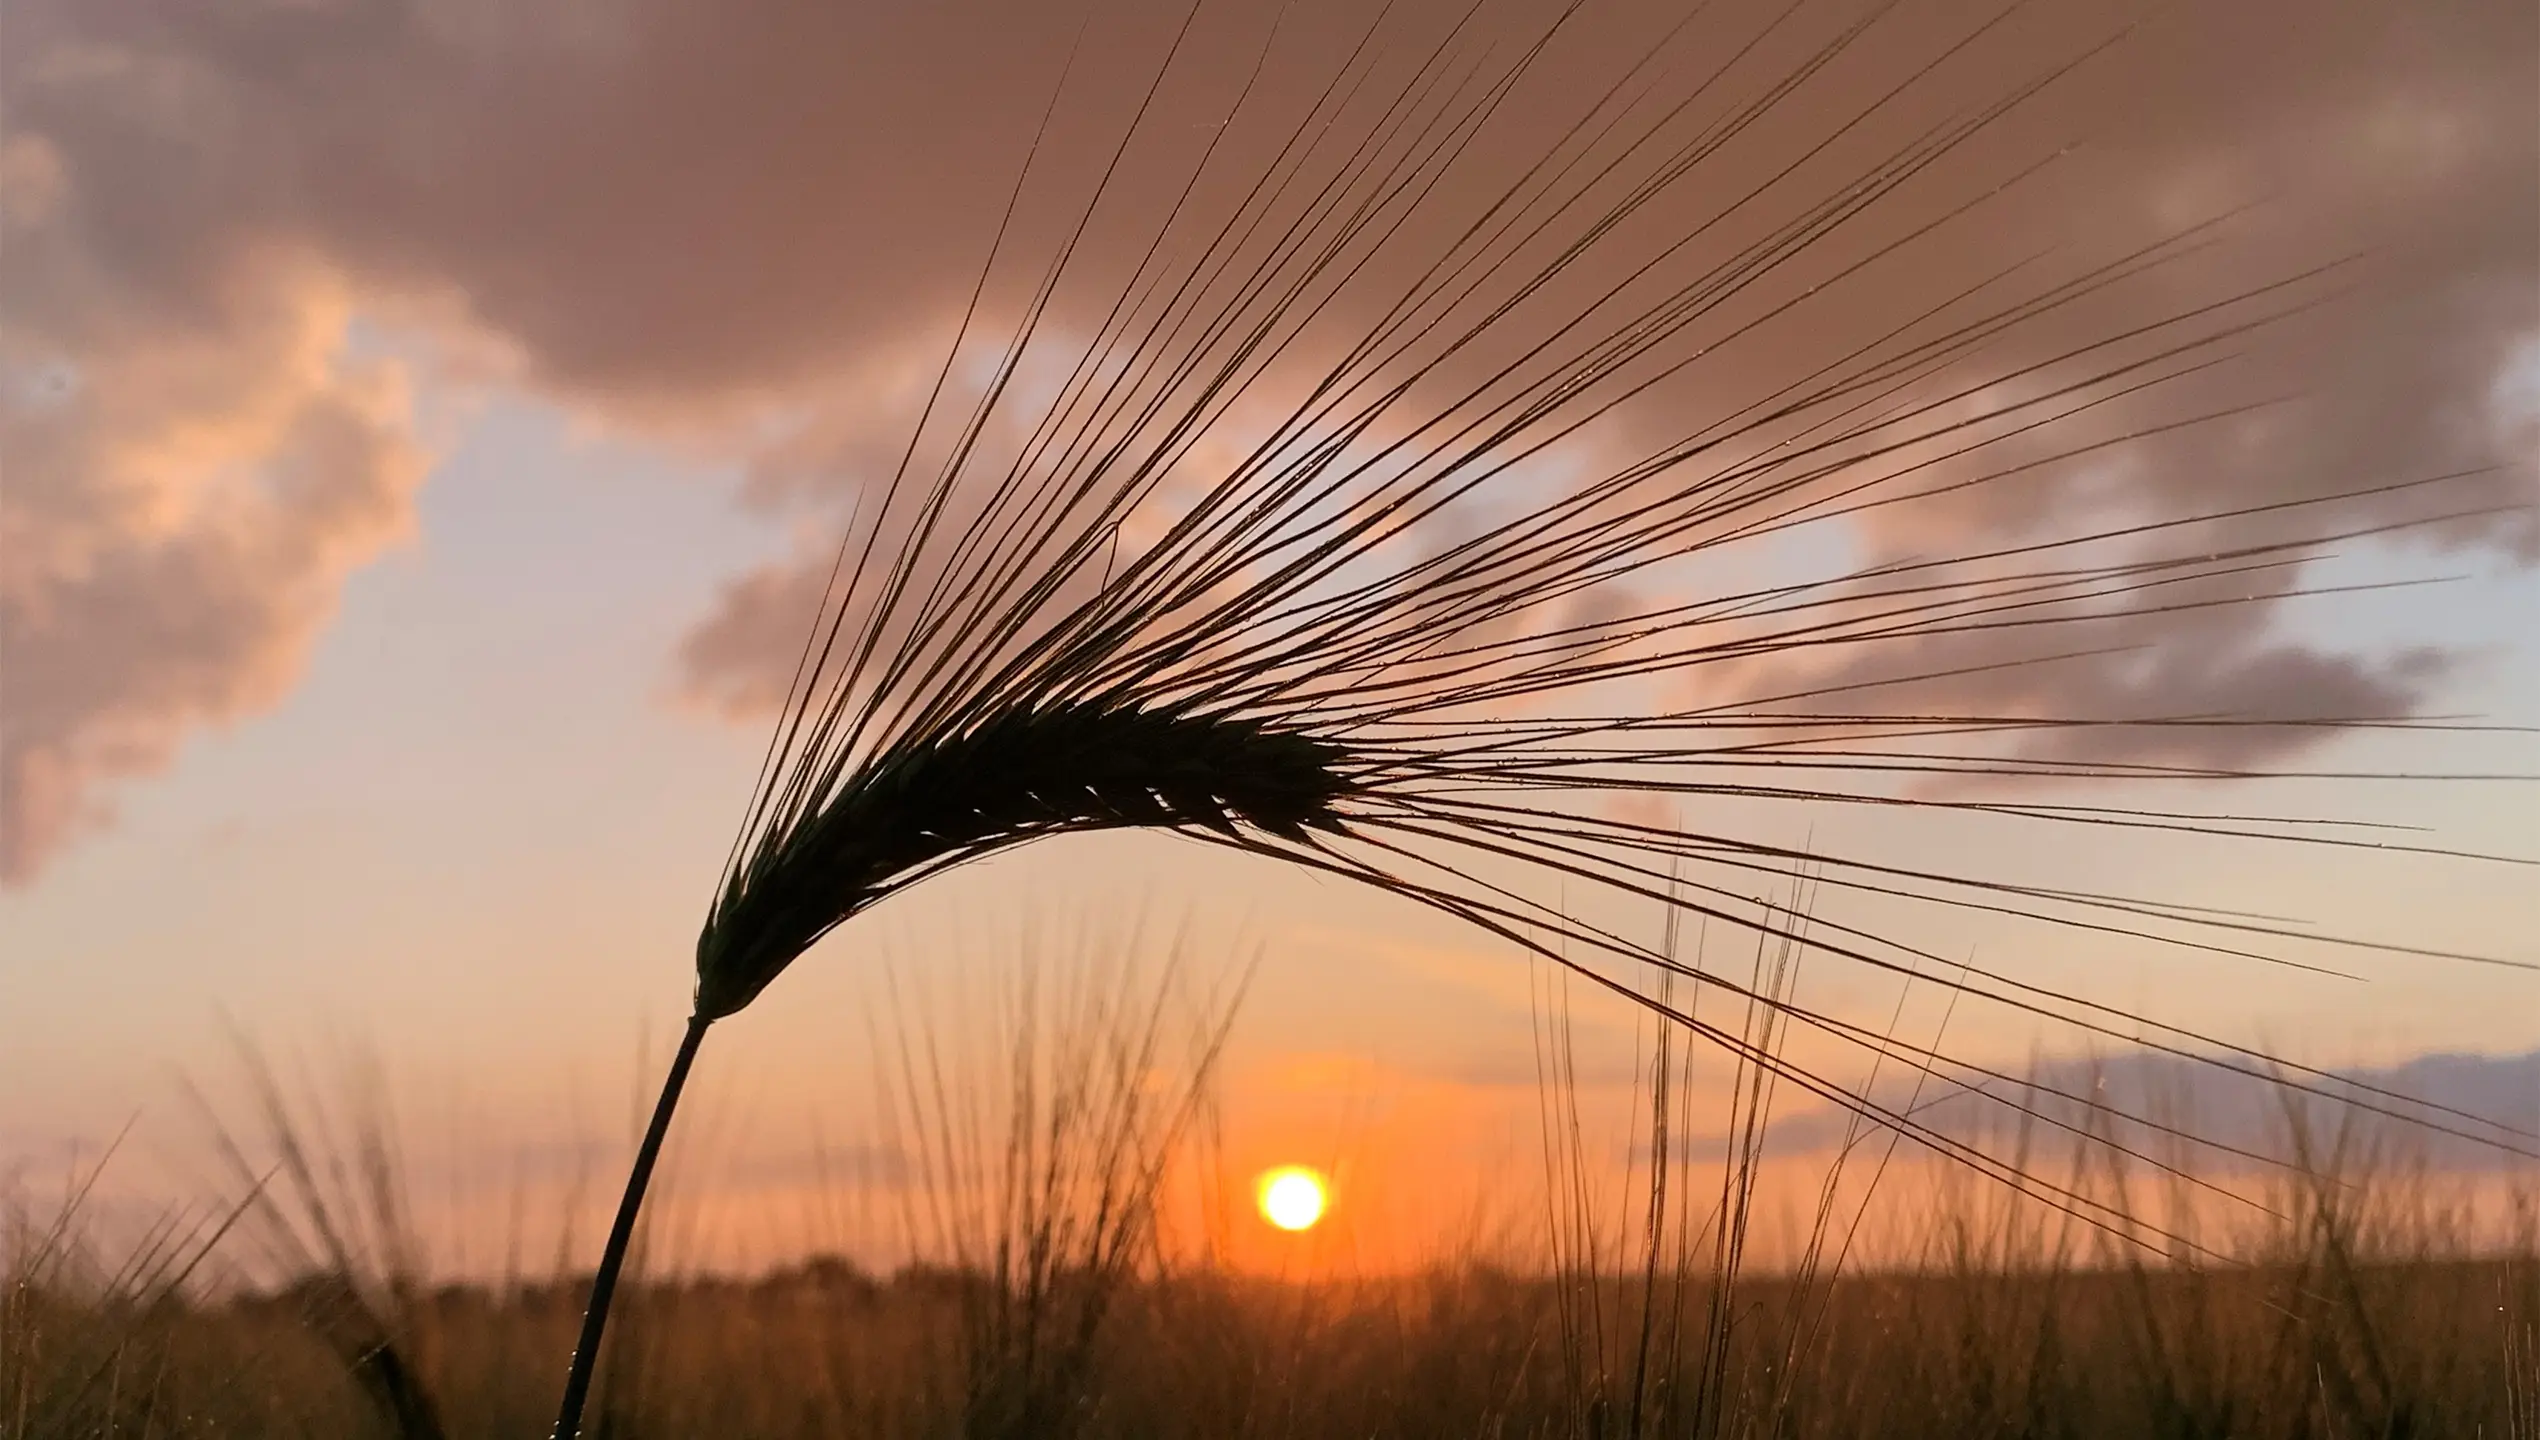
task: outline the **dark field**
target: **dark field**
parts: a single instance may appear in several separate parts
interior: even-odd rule
[[[1708,1285],[1646,1287],[1630,1280],[1555,1283],[1480,1267],[1384,1283],[1301,1287],[1199,1273],[1104,1291],[1062,1283],[1035,1301],[937,1273],[874,1282],[847,1271],[633,1291],[602,1391],[600,1434],[623,1436],[2027,1436],[2525,1436],[2534,1434],[2533,1327],[2540,1319],[2540,1271],[2531,1258],[2358,1263],[2325,1238],[2305,1256],[2248,1268],[2010,1268],[1973,1258],[1954,1273],[1850,1278],[1808,1289],[1765,1279],[1735,1286],[1720,1317]],[[5,1427],[10,1435],[287,1436],[542,1436],[578,1315],[579,1293],[442,1290],[398,1307],[396,1348],[354,1361],[323,1335],[356,1324],[326,1287],[224,1304],[127,1308],[15,1283],[6,1315]],[[397,1420],[399,1403],[427,1405],[432,1417]]]

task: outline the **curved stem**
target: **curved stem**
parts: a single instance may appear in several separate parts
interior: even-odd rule
[[[591,1290],[552,1440],[576,1440],[613,1294],[651,1174],[675,1108],[703,1036],[712,1020],[692,1015],[665,1082],[632,1168]]]

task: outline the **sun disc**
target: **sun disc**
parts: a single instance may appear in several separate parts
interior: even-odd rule
[[[1318,1172],[1304,1166],[1284,1166],[1264,1173],[1258,1184],[1258,1201],[1261,1214],[1268,1223],[1281,1230],[1299,1232],[1311,1228],[1321,1219],[1327,1206],[1327,1189],[1324,1179]]]

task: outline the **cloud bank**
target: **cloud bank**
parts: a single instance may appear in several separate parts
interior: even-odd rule
[[[21,883],[101,821],[118,786],[164,768],[204,728],[273,705],[297,678],[348,574],[406,533],[429,458],[404,399],[409,378],[350,343],[356,319],[406,327],[519,388],[602,423],[740,455],[754,476],[744,502],[834,528],[885,477],[975,277],[1020,159],[1072,54],[1036,181],[1045,197],[1084,192],[1176,34],[1180,8],[1142,0],[1097,6],[1088,19],[1021,0],[755,7],[26,0],[0,18],[0,879]],[[2213,395],[2291,402],[2048,479],[1887,512],[1861,521],[1871,559],[1959,554],[2069,524],[2077,509],[2148,516],[2336,494],[2451,469],[2501,466],[2469,500],[2503,508],[2424,531],[2419,543],[2530,556],[2540,446],[2540,88],[2532,7],[2509,0],[2171,7],[2004,136],[1996,165],[2085,142],[1999,224],[1925,269],[1883,270],[1861,313],[2071,240],[2076,220],[2117,236],[2264,201],[2243,240],[2165,275],[2180,295],[2368,249],[2370,284],[2293,325]],[[2135,649],[2123,659],[1990,673],[1936,704],[2042,704],[2132,714],[2405,713],[2442,682],[2445,657],[2333,655],[2286,638],[2266,605],[2166,616],[2146,604],[2109,619]],[[682,684],[726,708],[762,708],[781,692],[827,547],[736,579],[678,658]],[[1203,6],[1146,133],[1162,138],[1120,183],[1122,213],[1168,200],[1269,35],[1263,7]],[[1635,0],[1594,7],[1584,31],[1502,117],[1512,142],[1545,135],[1677,7]],[[2129,6],[2061,0],[1988,39],[1963,66],[1972,95],[2112,31]],[[1306,100],[1356,29],[1360,7],[1307,2],[1282,19],[1258,102],[1273,114]],[[1740,353],[1759,377],[1858,341],[1857,330],[1813,318],[1766,331]],[[1966,23],[1946,5],[1908,5],[1889,25],[1908,54]],[[1819,101],[1778,111],[1757,156],[1826,128]],[[2358,506],[2358,524],[2467,506],[2407,492]],[[1704,20],[1722,38],[1764,27],[1781,5],[1724,4]],[[1058,231],[1025,229],[1018,253],[1047,253]],[[1968,639],[1963,657],[1990,662],[2005,642]],[[1859,4],[1802,7],[1838,26]]]

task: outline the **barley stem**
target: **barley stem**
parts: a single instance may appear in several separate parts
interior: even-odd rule
[[[594,1277],[578,1342],[570,1367],[553,1436],[555,1440],[572,1440],[579,1432],[581,1415],[596,1366],[600,1344],[617,1280],[652,1171],[684,1084],[710,1019],[692,1015],[668,1073],[647,1130],[633,1164],[601,1261]]]

